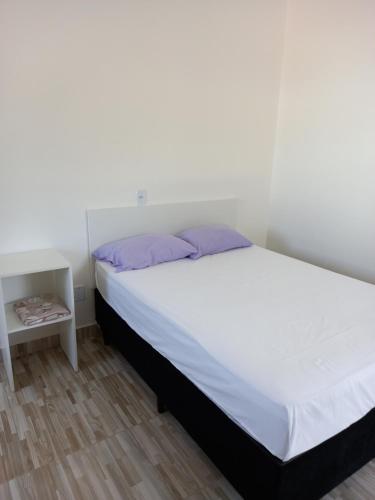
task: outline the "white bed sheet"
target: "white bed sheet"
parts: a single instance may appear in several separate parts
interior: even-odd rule
[[[143,338],[168,359],[234,421],[278,458],[286,461],[328,439],[361,418],[375,406],[375,286],[328,271],[259,247],[253,246],[195,260],[186,259],[132,272],[115,273],[110,265],[97,262],[96,267],[96,283],[101,294],[117,313]]]

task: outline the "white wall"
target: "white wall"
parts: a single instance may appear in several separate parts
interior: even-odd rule
[[[272,185],[272,206],[268,245],[272,248],[375,283],[375,2],[371,0],[290,0],[288,4],[286,39],[282,79],[278,136]]]
[[[86,207],[122,205],[135,201],[136,188],[148,188],[150,202],[197,199],[231,195],[243,197],[242,228],[256,242],[263,244],[266,236],[270,184],[278,97],[285,0],[192,0],[183,2],[176,0],[1,0],[0,8],[0,253],[52,246],[61,250],[73,263],[76,284],[88,283],[85,214]],[[92,307],[88,304],[79,308],[78,322],[82,324],[92,320]]]

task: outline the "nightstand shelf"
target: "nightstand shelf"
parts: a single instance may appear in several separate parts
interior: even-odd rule
[[[74,370],[78,369],[75,321],[74,310],[74,299],[72,273],[70,264],[60,253],[53,249],[48,249],[5,255],[0,255],[0,346],[5,367],[11,389],[14,390],[13,372],[9,346],[22,343],[52,335],[59,334],[60,338],[60,343]],[[24,325],[15,312],[13,306],[15,301],[23,297],[34,296],[48,292],[55,293],[61,298],[68,308],[71,314],[62,318],[31,326]]]
[[[31,326],[24,325],[15,312],[13,306],[15,302],[5,304],[5,314],[6,318],[7,328],[8,335],[18,332],[23,331],[30,330],[67,321],[69,321],[73,318],[72,314],[55,320],[49,321],[44,322],[44,323]]]

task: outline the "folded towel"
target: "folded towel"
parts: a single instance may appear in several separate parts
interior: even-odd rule
[[[21,299],[14,304],[14,310],[22,322],[27,326],[32,326],[46,322],[51,321],[70,315],[70,311],[69,310],[58,296],[50,293],[46,293],[38,296]]]

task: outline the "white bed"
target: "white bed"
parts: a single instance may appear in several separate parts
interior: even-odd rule
[[[142,337],[169,360],[234,421],[272,453],[284,462],[328,439],[361,418],[375,406],[375,287],[371,285],[253,246],[191,261],[187,259],[136,271],[117,273],[107,264],[96,263],[96,284],[102,296],[123,319]]]

